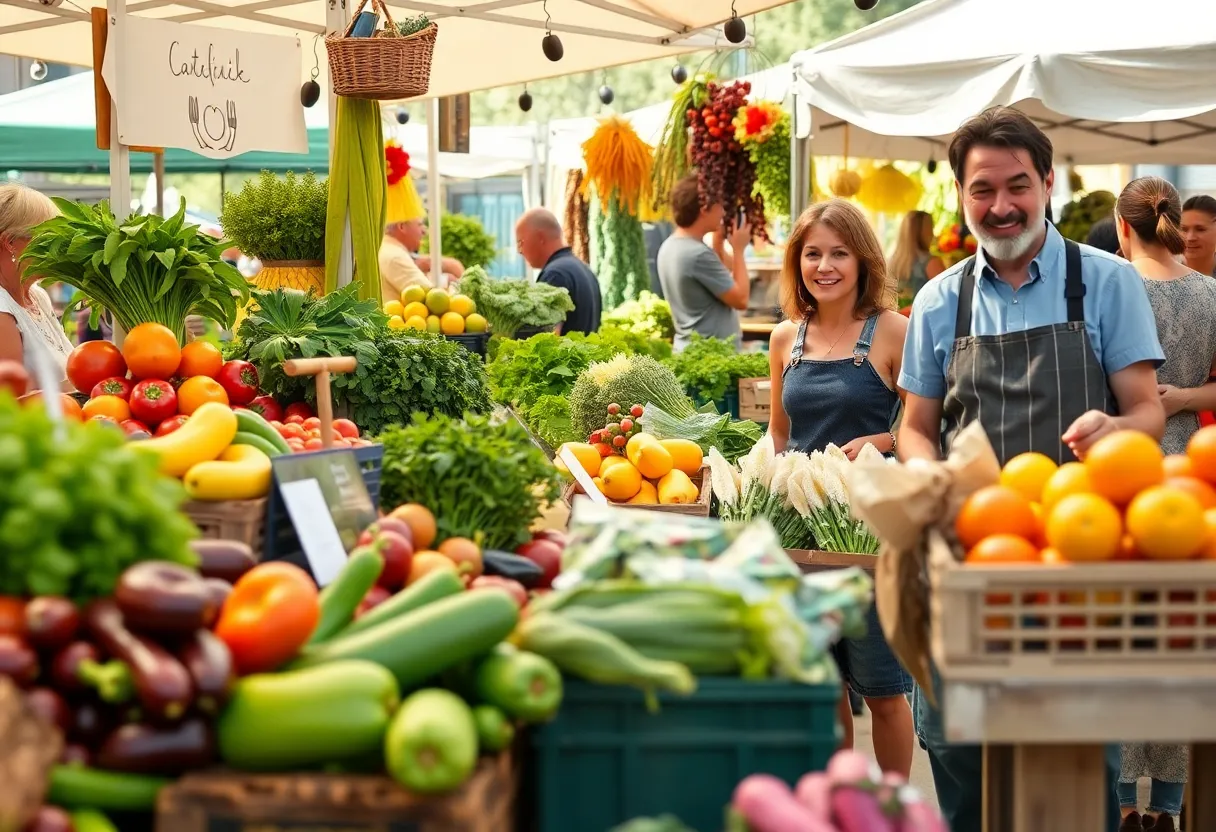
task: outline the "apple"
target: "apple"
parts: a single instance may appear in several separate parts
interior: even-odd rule
[[[487,588],[503,590],[508,593],[521,609],[528,603],[528,592],[518,581],[500,576],[489,576],[483,575],[474,579],[469,588],[473,590]]]
[[[547,539],[534,539],[516,549],[516,554],[524,557],[538,565],[543,570],[542,578],[536,583],[536,588],[549,588],[561,570],[562,549],[557,543]]]
[[[391,594],[388,590],[381,586],[377,585],[370,588],[357,608],[354,616],[356,619],[390,598]]]
[[[554,529],[544,529],[536,532],[533,536],[533,540],[547,540],[557,544],[560,548],[564,550],[568,543],[568,538],[565,532]]]
[[[411,562],[414,554],[413,544],[409,539],[395,531],[381,530],[376,537],[372,545],[385,562],[376,584],[393,592],[404,586],[410,573]]]
[[[371,524],[362,534],[358,540],[359,545],[367,545],[371,543],[384,531],[391,531],[405,538],[412,546],[415,542],[413,532],[410,526],[402,520],[390,517],[384,517]]]

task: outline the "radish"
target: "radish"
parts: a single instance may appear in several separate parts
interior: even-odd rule
[[[831,821],[831,783],[826,773],[820,772],[812,772],[803,776],[796,785],[795,792],[795,797],[817,817],[826,821]]]
[[[874,792],[883,775],[875,763],[861,753],[850,750],[841,750],[834,755],[827,766],[827,775],[832,785],[831,801],[832,813],[838,828],[839,832],[895,832],[894,823],[882,810],[879,800]]]
[[[797,801],[786,783],[772,775],[756,774],[745,778],[736,788],[733,798],[733,806],[746,821],[752,832],[837,832],[830,822],[820,819],[805,806]],[[880,827],[864,832],[884,832]]]
[[[899,795],[902,806],[902,824],[899,832],[948,832],[945,822],[935,810],[923,801],[919,793],[910,786],[904,786]]]
[[[856,786],[866,784],[872,785],[882,780],[882,773],[875,762],[860,752],[845,749],[836,752],[828,763],[826,772],[833,786]]]

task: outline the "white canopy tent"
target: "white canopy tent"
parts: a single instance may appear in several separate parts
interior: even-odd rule
[[[1204,164],[1216,160],[1216,13],[1202,0],[1159,0],[1147,6],[1139,0],[1022,0],[1015,4],[996,4],[990,0],[927,0],[913,8],[817,48],[795,54],[797,135],[810,138],[815,155],[842,155],[847,141],[849,156],[909,160],[943,159],[950,134],[967,118],[992,105],[1018,105],[1051,135],[1058,162],[1081,164],[1134,163]]]

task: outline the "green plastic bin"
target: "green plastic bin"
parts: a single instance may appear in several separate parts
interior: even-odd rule
[[[766,772],[794,783],[806,772],[823,768],[838,746],[836,714],[840,685],[809,686],[776,681],[753,682],[729,678],[702,678],[697,693],[690,697],[661,696],[659,713],[648,713],[642,693],[633,688],[594,685],[567,679],[561,710],[554,721],[531,729],[527,797],[532,832],[604,832],[635,817],[673,814],[697,832],[719,832],[723,827],[724,811],[738,782],[751,773]]]

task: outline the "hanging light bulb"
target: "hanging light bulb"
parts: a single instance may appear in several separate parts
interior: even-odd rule
[[[743,20],[737,16],[732,16],[724,26],[724,32],[726,39],[730,42],[735,44],[742,43],[745,39],[747,35],[747,27]]]
[[[522,112],[528,112],[532,109],[533,103],[533,97],[526,89],[518,98],[518,105]]]
[[[862,11],[872,11],[877,5],[879,0],[854,0],[856,8]]]
[[[937,170],[938,164],[936,160],[930,157],[926,165],[927,172],[930,174],[934,174]]]
[[[603,104],[608,105],[612,103],[615,97],[614,92],[611,86],[604,84],[598,89],[598,96]]]
[[[671,70],[671,76],[674,83],[678,84],[682,84],[686,82],[688,77],[688,70],[681,64],[677,63]]]
[[[395,118],[398,124],[403,125],[407,124],[410,119],[409,111],[404,107],[398,107],[395,113]]]
[[[546,34],[542,40],[542,50],[544,54],[550,61],[555,62],[560,61],[564,55],[564,47],[559,37],[553,33],[549,27],[551,22],[551,18],[547,11],[547,0],[542,5],[542,10],[546,17]]]
[[[44,61],[35,59],[30,66],[29,73],[32,80],[39,82],[46,78],[49,70],[48,66]]]

